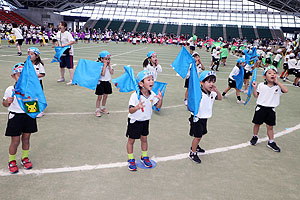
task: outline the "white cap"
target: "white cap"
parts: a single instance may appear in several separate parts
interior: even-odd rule
[[[271,50],[273,48],[271,47],[267,47],[267,50]]]
[[[290,57],[295,57],[295,55],[296,54],[292,53],[291,52]]]
[[[282,51],[282,49],[277,49],[277,53],[281,53]]]
[[[292,50],[293,49],[288,49],[287,52],[291,52]]]

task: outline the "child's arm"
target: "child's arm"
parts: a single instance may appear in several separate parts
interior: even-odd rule
[[[101,76],[105,76],[106,66],[107,68],[107,63],[104,61],[102,70],[101,75]]]
[[[40,78],[45,77],[45,73],[41,73],[37,74],[38,78]]]
[[[9,107],[13,101],[14,99],[14,97],[9,97],[5,100],[3,100],[2,105],[5,107]]]
[[[255,81],[252,83],[253,89],[253,95],[256,99],[258,96],[257,87],[257,83]]]
[[[114,70],[110,65],[109,68],[108,68],[111,75],[113,75],[114,74]]]
[[[201,69],[204,70],[205,70],[205,68],[200,59],[199,61],[201,65]]]
[[[220,93],[215,85],[213,85],[213,87],[212,91],[216,92],[217,94],[216,100],[222,100],[222,96],[221,93]]]
[[[280,87],[282,92],[285,93],[289,92],[288,91],[288,88],[278,81],[278,78],[276,74],[274,82],[275,83]]]
[[[139,101],[139,104],[138,105],[129,107],[129,113],[132,114],[136,112],[138,110],[143,108],[145,106],[143,104],[144,102]]]

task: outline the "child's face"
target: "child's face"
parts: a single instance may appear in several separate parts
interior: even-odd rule
[[[157,65],[158,63],[157,55],[154,55],[150,57],[150,61],[153,65]]]
[[[204,82],[201,81],[200,84],[201,82],[201,88],[206,92],[212,92],[213,91],[215,87],[214,83],[216,82],[214,81],[208,80]]]
[[[139,83],[140,86],[143,87],[148,90],[151,91],[153,87],[154,83],[154,77],[152,76],[148,76],[150,77],[145,77],[147,78],[143,79],[143,83],[141,80]]]
[[[265,75],[264,78],[269,83],[274,83],[276,78],[277,78],[277,72],[275,70],[271,69],[272,70],[268,70]]]
[[[34,53],[30,51],[29,50],[28,55],[29,55],[32,62],[34,62],[37,58],[38,56]]]
[[[111,60],[109,56],[102,58],[101,59],[102,62],[107,64],[108,67],[110,64],[110,60]]]
[[[21,72],[19,72],[10,76],[16,81],[14,82],[17,82],[20,76]]]
[[[199,64],[200,60],[200,56],[197,55],[194,57],[197,65]]]

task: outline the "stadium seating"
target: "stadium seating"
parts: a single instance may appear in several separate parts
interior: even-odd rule
[[[152,32],[155,33],[153,32],[158,33],[162,33],[162,31],[164,24],[160,24],[157,23],[153,24],[151,29],[150,32]]]
[[[104,30],[106,26],[109,21],[109,19],[102,19],[98,20],[98,21],[94,27],[96,29],[100,28],[100,30]]]
[[[130,31],[131,32],[134,28],[137,22],[135,21],[127,21],[124,23],[124,27],[123,25],[122,30],[124,30],[128,32]]]
[[[191,36],[193,33],[193,26],[191,25],[181,25],[181,29],[180,34],[189,34]]]
[[[244,25],[241,26],[243,38],[246,38],[248,40],[256,39],[255,33],[253,27],[254,26],[242,26]]]
[[[237,25],[226,25],[226,33],[227,37],[226,40],[229,41],[227,40],[232,40],[234,38],[239,38],[239,34],[238,27]]]
[[[216,26],[211,26],[211,38],[215,40],[216,40],[220,37],[223,37],[224,33],[223,32],[223,25],[214,25]]]
[[[118,31],[123,21],[121,20],[115,20],[111,21],[111,22],[108,28],[109,29],[111,29],[113,31]]]
[[[136,30],[136,32],[145,32],[143,31],[147,32],[148,29],[150,24],[145,22],[139,22],[138,26]]]
[[[259,37],[260,38],[273,39],[270,29],[267,27],[259,27],[258,25],[257,29]]]
[[[24,24],[22,23],[29,25],[33,24],[16,13],[12,11],[5,11],[1,9],[0,10],[0,20],[2,21],[6,21],[7,23],[11,23]]]
[[[206,35],[207,37],[208,33],[208,26],[196,26],[196,30],[195,34],[201,38],[204,39]]]
[[[178,27],[178,25],[171,24],[167,24],[167,26],[165,32],[165,33],[169,34],[173,34],[177,35]]]

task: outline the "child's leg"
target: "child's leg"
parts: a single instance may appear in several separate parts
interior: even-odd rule
[[[26,158],[27,157],[28,159],[28,155],[30,146],[30,138],[31,134],[29,133],[23,133],[21,138],[22,140],[22,159]]]
[[[185,94],[185,100],[187,100],[188,96],[188,89],[187,87]]]
[[[9,151],[10,159],[9,161],[11,161],[11,159],[16,160],[15,156],[16,156],[18,146],[20,142],[20,136],[12,136],[11,139],[11,143],[9,147]]]
[[[127,147],[128,159],[133,159],[133,144],[134,146],[135,139],[129,138],[128,137]]]
[[[260,124],[254,124],[253,131],[254,136],[258,136],[259,128],[260,128]]]
[[[108,97],[108,94],[103,94],[102,105],[105,109],[106,102]]]
[[[228,86],[224,91],[222,94],[222,96],[226,96],[224,95],[232,88]]]
[[[194,138],[192,142],[192,152],[196,152],[197,148],[198,145],[202,137],[199,138],[195,137]]]
[[[66,68],[60,68],[61,78],[64,79],[65,69]]]
[[[70,79],[71,80],[73,80],[74,70],[73,69],[69,69]]]
[[[244,79],[244,83],[245,91],[249,90],[248,89],[249,83],[249,79]]]
[[[100,109],[100,103],[102,99],[102,96],[104,95],[98,95],[96,102],[96,109]]]
[[[274,135],[273,126],[267,125],[266,124],[267,130],[267,134],[269,138],[269,142],[272,143],[274,139]]]
[[[147,136],[141,136],[140,141],[141,139],[141,148],[142,152],[147,152],[148,149]]]

